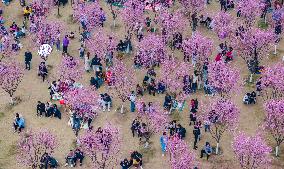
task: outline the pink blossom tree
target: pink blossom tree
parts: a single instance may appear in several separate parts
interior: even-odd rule
[[[231,40],[233,48],[235,49],[239,52],[240,56],[244,59],[247,64],[248,68],[252,74],[255,73],[258,65],[258,63],[263,57],[267,55],[275,41],[275,37],[273,31],[271,30],[263,30],[256,28],[251,28],[253,29],[246,30],[242,32],[237,36],[233,36],[235,37]]]
[[[230,100],[229,99],[219,98],[214,98],[214,99],[210,101],[210,103],[205,106],[202,107],[203,114],[201,116],[204,120],[208,121],[211,123],[210,130],[209,130],[211,135],[215,140],[217,142],[216,153],[217,155],[219,152],[219,147],[220,141],[224,132],[228,130],[230,131],[234,131],[237,127],[240,114],[240,112],[236,105]]]
[[[88,31],[92,31],[95,28],[102,26],[101,19],[102,16],[105,15],[105,14],[100,5],[96,0],[95,2],[89,3],[86,2],[82,3],[76,3],[73,7],[73,15],[74,19],[82,24],[83,23],[85,24],[86,28]]]
[[[261,94],[264,100],[270,99],[274,99],[281,98],[284,96],[284,68],[283,63],[278,63],[276,64],[266,68],[265,69],[260,80],[261,84],[261,90],[262,88]]]
[[[161,36],[152,34],[147,35],[149,36],[144,37],[142,41],[138,43],[137,47],[138,49],[138,54],[140,58],[140,63],[141,61],[142,66],[147,67],[153,66],[162,62],[166,57],[166,48]]]
[[[236,5],[237,9],[236,7],[237,10],[240,14],[242,18],[244,18],[245,24],[247,28],[250,28],[255,22],[257,17],[258,17],[262,14],[263,6],[263,2],[262,4],[261,0],[239,0]]]
[[[231,66],[230,63],[224,63],[223,61],[220,61],[216,62],[211,62],[208,66],[208,84],[216,89],[217,91],[221,96],[222,97],[228,96],[234,92],[238,91],[239,90],[241,85],[240,84],[241,79],[240,78],[240,71],[237,69]]]
[[[175,135],[168,140],[167,146],[167,150],[169,153],[170,154],[169,159],[170,165],[172,169],[184,169],[193,168],[197,166],[196,158],[193,152],[190,151],[188,145],[185,141],[185,140],[180,139],[177,135]]]
[[[183,8],[183,10],[187,12],[190,11],[193,13],[201,11],[205,8],[206,5],[204,0],[179,0],[179,2]]]
[[[134,74],[133,70],[127,68],[127,67],[123,62],[119,60],[115,60],[114,64],[111,68],[110,66],[110,70],[112,73],[111,81],[112,85],[112,89],[110,90],[113,96],[115,96],[119,98],[122,101],[121,110],[122,115],[124,112],[124,102],[126,102],[127,101],[129,96],[131,93],[131,91],[134,91],[136,83],[136,78]]]
[[[106,168],[110,168],[117,165],[119,158],[120,149],[121,145],[121,141],[119,129],[114,126],[108,123],[105,127],[101,128],[100,128],[96,131],[88,131],[84,133],[81,137],[79,137],[78,141],[84,152],[90,157],[94,167],[96,168],[100,168],[104,169]]]
[[[54,152],[54,150],[58,145],[55,137],[50,131],[46,130],[40,130],[38,131],[29,131],[21,135],[21,138],[19,139],[18,146],[18,153],[17,158],[18,164],[19,162],[21,166],[30,167],[34,169],[39,168],[41,163],[40,161],[42,156],[46,153],[51,156]]]
[[[213,19],[214,26],[213,27],[213,31],[217,34],[220,39],[225,39],[223,38],[230,37],[234,32],[235,34],[235,23],[233,18],[230,14],[223,11],[221,11],[216,14]]]
[[[33,33],[31,37],[31,39],[33,42],[37,42],[34,44],[37,46],[39,46],[43,44],[48,44],[52,46],[54,45],[57,39],[58,38],[59,38],[64,28],[63,23],[58,21],[51,21],[47,20],[44,18],[39,18],[37,17],[35,21],[36,22],[36,26],[33,31]]]
[[[162,62],[161,71],[160,69],[161,74],[160,81],[161,81],[165,84],[166,88],[167,91],[176,95],[177,95],[183,91],[183,87],[184,85],[183,80],[184,76],[189,75],[189,73],[191,69],[190,65],[184,62],[178,61],[177,59],[171,58],[173,59],[167,59]]]
[[[171,14],[168,10],[164,9],[165,10],[161,10],[158,19],[159,23],[162,28],[164,32],[163,36],[164,40],[164,42],[168,42],[166,41],[173,35],[178,32],[182,32],[186,29],[187,25],[187,23],[182,12],[179,10],[176,11],[172,13]]]
[[[33,13],[38,16],[46,16],[55,5],[57,0],[33,0],[31,5],[33,10]]]
[[[15,103],[13,101],[14,92],[15,93],[18,87],[18,86],[22,80],[24,75],[23,68],[17,63],[13,61],[9,62],[7,61],[5,61],[0,62],[0,85],[3,90],[7,93],[8,93],[11,99],[11,104]]]
[[[1,41],[2,47],[0,51],[1,55],[2,55],[0,59],[0,61],[6,57],[9,57],[15,53],[15,52],[12,48],[12,46],[13,36],[9,34],[10,35],[3,35],[2,37],[0,36],[1,37]]]
[[[92,37],[86,40],[86,46],[92,55],[96,55],[103,60],[105,60],[105,57],[107,53],[115,52],[116,48],[116,46],[118,43],[117,38],[113,35],[115,34],[108,35],[104,30],[100,29],[97,31],[96,31]]]
[[[77,114],[78,115],[83,118],[90,118],[92,119],[97,116],[97,112],[99,105],[98,101],[99,97],[96,92],[94,88],[90,87],[86,88],[82,87],[84,88],[79,88],[67,91],[68,92],[64,93],[63,97],[65,104],[69,107],[71,111],[75,111]]]
[[[271,134],[275,140],[276,142],[276,148],[275,155],[278,156],[279,156],[279,149],[280,145],[284,140],[284,100],[282,99],[280,100],[270,100],[264,103],[264,108],[266,112],[265,113],[266,117],[265,119],[264,126]]]
[[[65,55],[62,58],[61,62],[58,69],[58,73],[59,77],[62,81],[71,80],[77,81],[81,79],[84,71],[82,66],[80,66],[80,60],[77,58],[71,56]]]
[[[124,3],[124,7],[122,11],[121,12],[121,16],[123,21],[126,26],[126,32],[130,33],[130,32],[134,30],[134,26],[135,27],[137,23],[144,23],[145,15],[144,17],[144,12],[145,6],[144,2],[143,2],[139,0],[129,0]]]
[[[209,56],[212,54],[213,48],[213,40],[202,35],[201,33],[197,32],[190,38],[186,38],[183,42],[182,47],[185,55],[187,55],[191,57],[196,63],[197,70],[198,69],[200,69],[204,63],[208,61]]]
[[[248,136],[243,133],[239,133],[241,134],[236,135],[232,143],[232,147],[235,154],[240,163],[241,168],[245,169],[252,168],[256,169],[259,168],[269,168],[268,163],[269,165],[270,159],[269,155],[271,151],[271,149],[265,142],[259,134],[255,136]]]
[[[151,103],[151,105],[146,105],[145,101],[142,99],[141,99],[136,102],[136,106],[138,111],[138,114],[137,115],[140,120],[141,118],[143,122],[145,122],[148,128],[150,133],[152,134],[156,133],[160,133],[164,131],[166,126],[169,122],[169,117],[168,117],[163,109],[159,104],[155,103]]]

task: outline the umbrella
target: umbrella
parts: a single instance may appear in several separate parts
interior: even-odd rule
[[[47,56],[51,54],[52,50],[52,47],[48,44],[43,44],[42,46],[41,44],[39,51],[38,49],[38,54],[42,57],[46,58]]]

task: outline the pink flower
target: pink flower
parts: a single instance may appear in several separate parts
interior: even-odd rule
[[[241,134],[236,135],[233,141],[232,146],[234,152],[236,156],[239,161],[241,166],[243,169],[252,168],[266,168],[268,169],[269,167],[268,165],[271,159],[270,159],[269,155],[271,151],[271,149],[265,142],[261,137],[260,135],[252,136],[250,137],[243,133],[239,133]]]

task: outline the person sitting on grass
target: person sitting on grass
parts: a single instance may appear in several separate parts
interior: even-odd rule
[[[76,161],[77,163],[78,159],[80,164],[78,165],[82,166],[82,164],[84,157],[85,157],[83,152],[78,148],[75,150],[74,164],[76,165]]]
[[[201,151],[200,159],[201,158],[203,158],[203,155],[206,154],[207,155],[207,159],[208,161],[210,154],[211,156],[212,150],[212,148],[209,142],[206,142],[205,146]]]
[[[19,134],[21,132],[24,127],[25,129],[25,122],[24,118],[19,115],[19,113],[16,113],[15,119],[13,124],[15,131],[13,132],[17,132],[17,130]]]
[[[143,169],[142,164],[143,164],[142,161],[142,154],[138,153],[140,152],[135,151],[131,153],[131,157],[132,165],[137,169],[140,165],[140,169]]]
[[[75,156],[75,155],[74,151],[70,150],[70,151],[65,159],[66,159],[66,162],[65,167],[68,166],[74,167],[75,165],[75,160],[74,162]]]

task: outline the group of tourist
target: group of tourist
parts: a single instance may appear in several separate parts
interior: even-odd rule
[[[193,149],[197,150],[198,144],[201,139],[203,126],[205,133],[211,130],[212,124],[217,123],[219,118],[214,110],[209,113],[210,115],[208,119],[201,119],[199,115],[199,103],[197,98],[192,99],[188,102],[184,99],[177,98],[179,93],[173,93],[169,91],[168,87],[164,81],[159,79],[158,71],[154,69],[159,66],[162,61],[158,61],[147,67],[147,71],[142,82],[136,84],[136,90],[131,89],[127,98],[130,103],[130,112],[137,112],[137,103],[138,97],[147,95],[153,98],[163,95],[164,99],[162,105],[166,113],[171,114],[176,110],[178,114],[184,110],[186,103],[188,103],[189,113],[188,125],[192,128],[193,144]],[[77,38],[76,32],[66,33],[63,38],[59,36],[52,43],[56,48],[58,52],[62,50],[62,55],[68,57],[74,57],[69,54],[71,45],[74,39],[78,39],[80,42],[78,57],[82,59],[85,71],[91,75],[89,82],[96,90],[100,90],[102,86],[110,87],[115,83],[113,79],[113,74],[116,73],[109,69],[113,64],[113,58],[122,59],[133,51],[132,33],[128,32],[124,39],[119,41],[116,45],[115,50],[106,51],[104,59],[95,54],[91,56],[90,52],[86,47],[86,40],[89,40],[93,32],[86,28],[89,26],[86,20],[81,19],[80,23],[83,30]],[[62,108],[66,108],[65,111],[69,108],[69,118],[68,125],[72,128],[77,140],[80,129],[85,129],[89,131],[93,130],[92,123],[94,117],[88,117],[82,116],[79,108],[73,110],[64,103],[63,97],[66,92],[72,90],[83,87],[74,79],[64,80],[60,79],[49,82],[48,77],[50,71],[46,56],[40,62],[37,75],[41,78],[43,82],[48,82],[49,87],[50,101],[44,102],[38,101],[36,107],[36,116],[55,117],[59,119],[63,118]],[[183,53],[183,62],[190,62],[190,57],[194,71],[182,77],[183,80],[182,93],[189,97],[193,94],[200,93],[203,88],[205,96],[214,96],[218,92],[214,87],[209,84],[208,78],[209,70],[209,63],[208,59],[201,64],[197,62],[197,54],[193,52],[192,56],[184,51],[182,46],[184,39],[182,32],[175,32],[171,36],[168,44],[172,51],[179,50]],[[12,35],[12,50],[17,51],[22,48],[21,39],[28,35],[27,31],[31,32],[36,32],[37,24],[34,20],[34,13],[44,13],[38,4],[33,6],[25,6],[25,1],[20,1],[23,6],[23,17],[24,21],[23,26],[19,26],[14,21],[7,29],[4,25],[6,21],[3,16],[3,11],[0,7],[0,52],[4,49],[3,43],[7,40],[8,35]],[[176,120],[172,120],[164,127],[164,131],[160,133],[160,144],[162,156],[166,156],[168,149],[168,143],[170,139],[177,138],[185,140],[188,132],[181,122]],[[138,137],[141,143],[144,138],[148,145],[151,132],[148,125],[143,119],[138,116],[133,120],[130,129],[133,137]],[[225,41],[217,46],[217,54],[213,60],[216,62],[230,63],[237,57],[236,50]],[[145,23],[137,23],[133,29],[139,43],[142,41],[146,34],[155,32],[156,16],[155,18],[145,17]],[[192,12],[189,17],[191,21],[192,30],[196,31],[199,25],[203,26],[213,31],[215,25],[212,17],[206,14],[199,15],[197,12]],[[65,166],[76,167],[78,162],[81,167],[86,154],[78,142],[75,149],[70,150],[65,159]],[[130,160],[126,158],[120,162],[121,169],[128,169],[132,167],[143,169],[143,155],[137,151],[133,151],[130,155]],[[110,112],[115,101],[111,95],[106,92],[101,92],[97,102],[101,112]],[[175,0],[166,0],[158,2],[145,0],[145,10],[152,10],[155,12],[163,8],[169,8],[175,4]],[[261,81],[256,82],[256,91],[246,93],[243,98],[243,103],[247,105],[252,104],[256,104],[257,97],[261,91]],[[41,164],[40,168],[55,168],[59,166],[58,161],[45,152],[40,159]],[[13,123],[14,131],[20,133],[25,127],[25,119],[21,114],[16,113]],[[200,158],[206,155],[207,161],[215,149],[211,147],[210,143],[206,141],[204,146],[200,151]],[[219,0],[221,11],[225,11],[235,8],[235,1],[231,0]],[[31,70],[33,56],[31,51],[28,48],[24,55],[25,69]],[[141,57],[141,53],[137,52],[133,59],[133,66],[136,70],[144,67]],[[261,68],[257,59],[247,63],[251,72],[260,73]],[[103,29],[107,16],[100,7],[99,24]],[[237,37],[242,37],[246,29],[241,25],[236,28],[235,33]],[[121,0],[108,0],[107,3],[123,5],[126,1]],[[265,3],[265,11],[262,17],[264,17],[271,6],[271,2],[267,0]],[[144,112],[151,110],[152,102],[143,105]],[[276,35],[281,33],[281,25],[278,24],[275,28]],[[95,133],[104,134],[110,134],[99,127]],[[108,149],[111,139],[101,143]],[[61,0],[56,3],[64,5],[69,1],[65,0]],[[12,0],[3,0],[4,5],[8,5]],[[165,39],[165,28],[160,31]],[[241,17],[241,11],[237,11],[237,17]],[[61,107],[53,102],[60,101]],[[211,0],[206,0],[207,5],[211,3]],[[26,22],[30,22],[29,31]],[[194,166],[188,166],[190,169]]]

